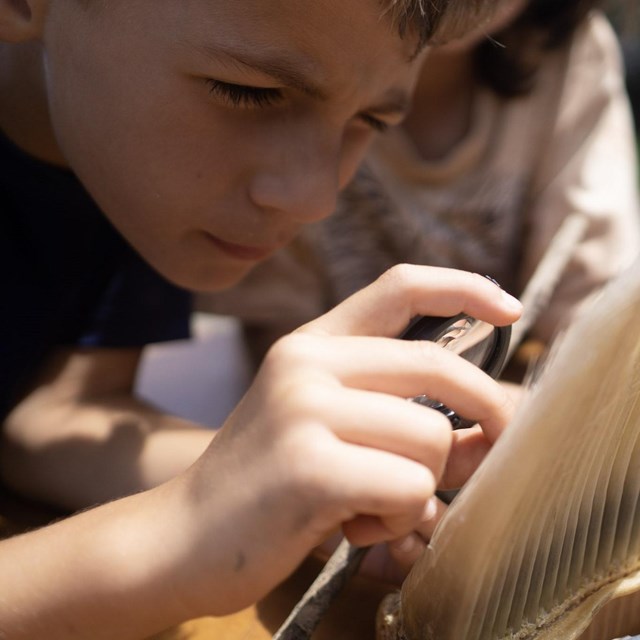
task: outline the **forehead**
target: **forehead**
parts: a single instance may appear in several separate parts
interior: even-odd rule
[[[279,62],[289,67],[297,67],[320,84],[339,84],[343,76],[353,79],[353,71],[366,83],[368,74],[379,75],[383,68],[392,66],[409,68],[416,48],[416,38],[409,35],[401,39],[390,18],[383,14],[378,0],[265,0],[223,1],[191,0],[181,4],[178,38],[184,43],[195,45],[213,52],[228,51],[250,59],[261,57]],[[200,14],[200,18],[194,21],[195,14]]]
[[[379,0],[164,0],[92,0],[89,10],[84,12],[86,20],[103,31],[96,35],[99,41],[107,33],[113,42],[125,40],[128,34],[127,48],[155,50],[154,56],[162,49],[168,52],[189,51],[224,57],[227,53],[241,60],[265,59],[266,63],[299,71],[320,86],[332,86],[338,90],[344,85],[376,83],[413,66],[411,61],[416,49],[416,38],[410,33],[401,38],[396,27],[384,12]],[[68,4],[68,0],[57,0],[57,5]]]

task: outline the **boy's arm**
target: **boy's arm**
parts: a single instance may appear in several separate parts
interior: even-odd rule
[[[353,544],[367,545],[407,535],[419,525],[446,467],[448,476],[457,478],[470,464],[452,451],[451,425],[441,413],[405,400],[424,392],[483,425],[484,435],[476,444],[481,452],[509,421],[512,409],[501,387],[473,365],[431,343],[393,340],[415,315],[453,315],[462,311],[495,324],[513,322],[521,312],[518,304],[483,277],[449,270],[402,266],[395,268],[375,283],[318,320],[279,341],[268,354],[256,380],[204,454],[183,473],[159,487],[100,507],[29,535],[0,544],[0,632],[11,638],[140,638],[188,618],[229,613],[253,603],[282,581],[327,534],[341,526]],[[464,457],[477,461],[473,447],[465,447]]]
[[[169,491],[163,489],[156,492],[146,492],[105,505],[33,532],[0,542],[0,638],[23,640],[46,637],[52,640],[95,639],[138,639],[190,617],[172,586],[176,577],[176,537],[171,531],[175,523]]]
[[[1,467],[4,482],[18,492],[65,509],[74,510],[153,487],[183,471],[199,457],[213,437],[213,431],[159,411],[132,395],[141,349],[127,349],[66,349],[57,351],[43,366],[30,391],[9,415],[4,425]]]

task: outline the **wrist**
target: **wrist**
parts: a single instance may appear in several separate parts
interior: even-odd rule
[[[174,512],[171,487],[162,486],[103,506],[98,509],[81,514],[78,518],[96,520],[88,523],[77,552],[79,563],[86,556],[86,584],[91,584],[97,604],[104,610],[103,615],[110,619],[129,617],[127,637],[142,637],[194,617],[179,589],[175,588],[176,576],[180,575],[186,553],[186,546],[175,523],[178,518]],[[137,635],[130,633],[139,626]]]
[[[181,561],[177,540],[166,534],[167,507],[171,509],[171,498],[162,491],[154,490],[101,506],[33,532],[1,542],[0,573],[11,588],[0,600],[0,617],[5,634],[15,640],[45,636],[51,640],[80,638],[133,640],[144,637],[192,617],[171,580]]]

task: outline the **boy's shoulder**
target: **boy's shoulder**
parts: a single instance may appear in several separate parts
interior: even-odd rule
[[[28,155],[0,133],[0,278],[3,294],[3,312],[0,324],[0,417],[10,406],[20,389],[51,350],[60,346],[115,347],[141,346],[151,342],[188,337],[190,295],[166,281],[143,262],[111,225],[78,180],[71,172],[40,161]]]

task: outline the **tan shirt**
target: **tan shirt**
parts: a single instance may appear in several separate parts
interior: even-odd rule
[[[637,171],[632,120],[625,91],[617,40],[605,17],[596,13],[577,33],[570,48],[548,55],[533,93],[523,98],[502,100],[486,89],[477,94],[469,134],[439,162],[424,161],[403,129],[398,127],[378,139],[356,179],[344,192],[336,215],[307,229],[293,246],[254,270],[243,283],[228,292],[201,297],[198,308],[235,316],[252,323],[279,326],[284,331],[315,317],[372,280],[394,263],[407,262],[453,267],[489,274],[511,291],[519,295],[564,217],[577,210],[589,217],[589,230],[563,277],[548,308],[534,328],[534,335],[547,341],[560,326],[569,321],[581,301],[632,260],[640,248],[640,210],[637,193]]]

